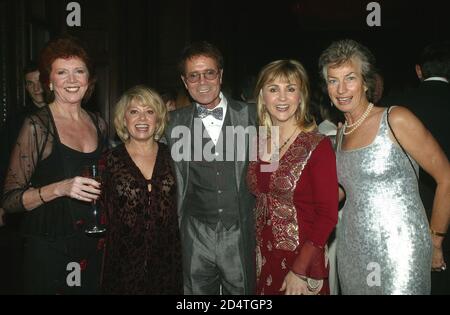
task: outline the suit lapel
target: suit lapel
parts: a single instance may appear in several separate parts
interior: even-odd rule
[[[240,148],[237,151],[237,145],[235,142],[234,149],[235,173],[237,189],[240,190],[240,185],[243,174],[245,167],[248,154],[248,137],[245,137],[245,144],[244,149]],[[242,126],[244,129],[248,127],[248,113],[240,104],[235,102],[231,99],[228,99],[228,103],[230,112],[231,125],[236,128],[238,126]]]
[[[181,111],[173,120],[173,126],[171,130],[179,126],[186,127],[193,133],[193,128],[195,109],[195,105],[194,103],[189,111]],[[182,180],[182,184],[180,188],[182,188],[181,193],[182,191],[182,198],[183,200],[187,190],[187,186],[189,173],[189,160],[184,160],[175,163],[176,166],[181,176],[180,177]],[[190,150],[191,150],[190,142],[192,138],[189,134],[189,144],[185,146]]]

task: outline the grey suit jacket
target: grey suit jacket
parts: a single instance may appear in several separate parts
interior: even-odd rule
[[[254,196],[250,194],[246,182],[247,169],[249,156],[249,139],[246,138],[244,151],[240,144],[239,150],[234,145],[236,189],[238,193],[239,205],[239,225],[241,229],[241,257],[244,261],[246,281],[246,292],[250,294],[254,294],[255,272],[254,252],[255,248],[254,204]],[[170,113],[170,117],[168,125],[165,131],[165,138],[168,144],[171,149],[173,158],[181,151],[179,145],[181,144],[179,132],[188,130],[193,131],[195,108],[195,103],[190,106],[180,109]],[[227,97],[228,109],[230,115],[231,123],[234,127],[241,126],[245,128],[256,125],[256,107],[239,102]],[[189,177],[189,160],[174,161],[177,184],[177,198],[179,219],[181,224],[183,217],[183,207],[188,185]],[[185,150],[191,150],[190,141],[190,135],[183,140]]]

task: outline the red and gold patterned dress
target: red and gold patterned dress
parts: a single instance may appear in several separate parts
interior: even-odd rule
[[[285,277],[290,270],[298,275],[309,278],[313,284],[321,284],[315,293],[328,294],[328,270],[326,252],[326,244],[329,236],[337,223],[338,203],[338,185],[336,171],[335,155],[329,139],[315,131],[300,133],[279,162],[279,167],[273,172],[261,172],[260,166],[266,162],[258,161],[250,163],[247,178],[250,190],[257,198],[255,207],[256,225],[256,248],[257,294],[284,294],[280,290]]]

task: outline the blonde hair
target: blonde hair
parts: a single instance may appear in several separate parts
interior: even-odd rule
[[[314,119],[309,111],[309,99],[310,95],[309,88],[309,81],[307,73],[301,63],[295,60],[278,60],[270,63],[262,68],[258,77],[255,89],[255,96],[257,96],[257,111],[260,125],[266,127],[269,135],[272,122],[264,103],[262,92],[264,86],[278,79],[286,80],[289,83],[298,83],[300,90],[300,103],[295,113],[295,116],[297,124],[303,131],[313,131],[317,126]]]
[[[156,113],[156,124],[157,124],[154,136],[154,140],[159,140],[163,134],[168,118],[166,107],[160,95],[154,90],[148,87],[142,85],[138,85],[126,91],[121,97],[115,107],[114,114],[114,123],[117,134],[122,141],[125,142],[129,141],[130,136],[125,124],[125,112],[132,101],[137,101],[139,105],[151,108]]]

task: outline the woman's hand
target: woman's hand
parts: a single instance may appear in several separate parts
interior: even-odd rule
[[[29,188],[23,195],[23,203],[24,207],[27,211],[31,211],[36,208],[55,199],[66,196],[78,200],[86,202],[91,202],[97,200],[101,192],[100,189],[100,183],[92,179],[84,177],[76,177],[69,179],[51,184],[38,188]]]
[[[60,197],[67,196],[77,200],[88,202],[94,201],[98,199],[101,192],[99,183],[93,179],[88,178],[84,177],[73,177],[75,178],[68,179],[61,182],[57,186],[55,190],[56,195]]]
[[[284,280],[281,288],[280,291],[285,291],[285,295],[308,295],[309,291],[307,287],[307,282],[296,275],[291,271],[289,271]]]
[[[441,241],[440,239],[437,243],[439,244],[436,244],[435,240],[435,236],[431,236],[433,237],[433,243],[432,264],[432,271],[436,271],[438,272],[446,270],[446,264],[443,257],[443,253],[442,248]]]

